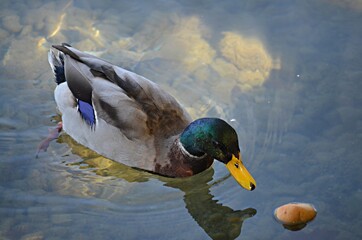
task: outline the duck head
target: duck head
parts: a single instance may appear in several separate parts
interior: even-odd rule
[[[223,120],[216,118],[202,118],[196,120],[189,125],[180,136],[180,142],[188,153],[195,156],[201,156],[206,154],[225,164],[231,174],[240,185],[244,188],[251,191],[255,189],[256,183],[254,179],[244,165],[242,160],[238,143],[238,137],[236,131],[227,123]]]

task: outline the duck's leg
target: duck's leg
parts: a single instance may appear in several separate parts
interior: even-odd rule
[[[50,127],[48,136],[43,140],[42,140],[37,149],[36,155],[36,159],[37,158],[40,151],[42,151],[46,152],[49,145],[51,141],[58,138],[59,134],[62,130],[62,122],[59,122],[55,128],[53,129],[51,129]]]

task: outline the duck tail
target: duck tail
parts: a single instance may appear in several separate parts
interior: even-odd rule
[[[48,61],[53,72],[55,77],[55,81],[58,85],[66,81],[64,69],[64,55],[62,52],[58,52],[58,54],[56,54],[51,48],[50,51],[48,53]]]

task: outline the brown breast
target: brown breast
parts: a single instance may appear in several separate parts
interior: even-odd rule
[[[171,177],[186,177],[194,175],[201,172],[205,170],[211,166],[213,162],[213,158],[207,155],[199,158],[195,158],[189,155],[182,150],[178,138],[176,138],[172,145],[168,154],[169,161],[163,165],[156,163],[155,172],[161,175]]]

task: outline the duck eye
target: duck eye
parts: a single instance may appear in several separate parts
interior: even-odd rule
[[[233,165],[237,168],[239,168],[239,164],[237,163],[236,163]]]
[[[215,147],[219,147],[219,142],[218,142],[214,140],[212,142]]]
[[[213,141],[213,143],[215,147],[220,149],[224,154],[225,152],[226,154],[227,150],[224,144],[220,143],[216,141]]]

